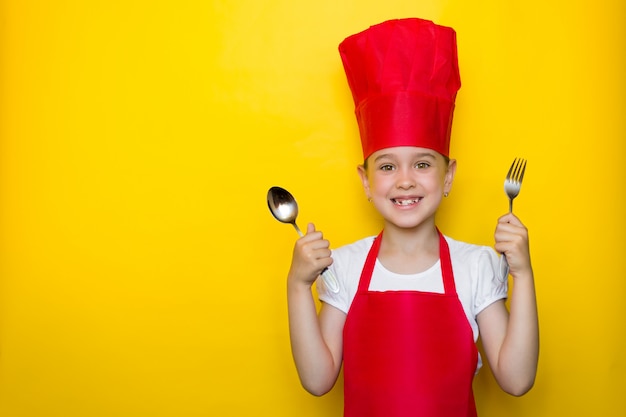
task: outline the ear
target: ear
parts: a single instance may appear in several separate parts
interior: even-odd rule
[[[452,185],[456,171],[457,164],[455,159],[450,159],[444,179],[444,193],[449,193],[451,190]]]
[[[360,177],[366,196],[369,199],[367,200],[371,199],[368,176],[367,177],[367,172],[363,165],[358,165],[357,167],[357,171]]]

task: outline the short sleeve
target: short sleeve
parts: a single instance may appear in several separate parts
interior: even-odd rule
[[[508,283],[506,279],[501,279],[499,269],[499,257],[493,249],[484,246],[478,255],[478,261],[476,265],[475,275],[472,280],[475,284],[474,293],[474,303],[473,308],[475,316],[496,301],[507,298],[508,290]]]

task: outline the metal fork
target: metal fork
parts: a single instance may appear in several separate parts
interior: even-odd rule
[[[519,158],[515,158],[506,176],[504,183],[504,190],[509,199],[509,212],[513,212],[513,201],[519,194],[526,167],[526,160]],[[503,282],[508,277],[509,267],[505,255],[503,254],[500,259],[500,278]]]

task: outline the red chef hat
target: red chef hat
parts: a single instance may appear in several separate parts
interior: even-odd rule
[[[355,104],[355,111],[361,138],[364,160],[377,150],[398,146],[412,146],[430,148],[448,157],[453,113],[456,94],[461,85],[458,67],[455,31],[451,28],[437,25],[430,21],[413,18],[386,21],[347,38],[339,45],[339,50]]]

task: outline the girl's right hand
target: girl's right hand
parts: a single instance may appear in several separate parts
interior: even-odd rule
[[[307,231],[305,235],[296,241],[293,252],[293,256],[288,278],[288,283],[299,283],[311,286],[324,269],[332,264],[330,245],[329,241],[324,239],[321,231],[316,231],[314,224],[310,223],[307,226]]]

